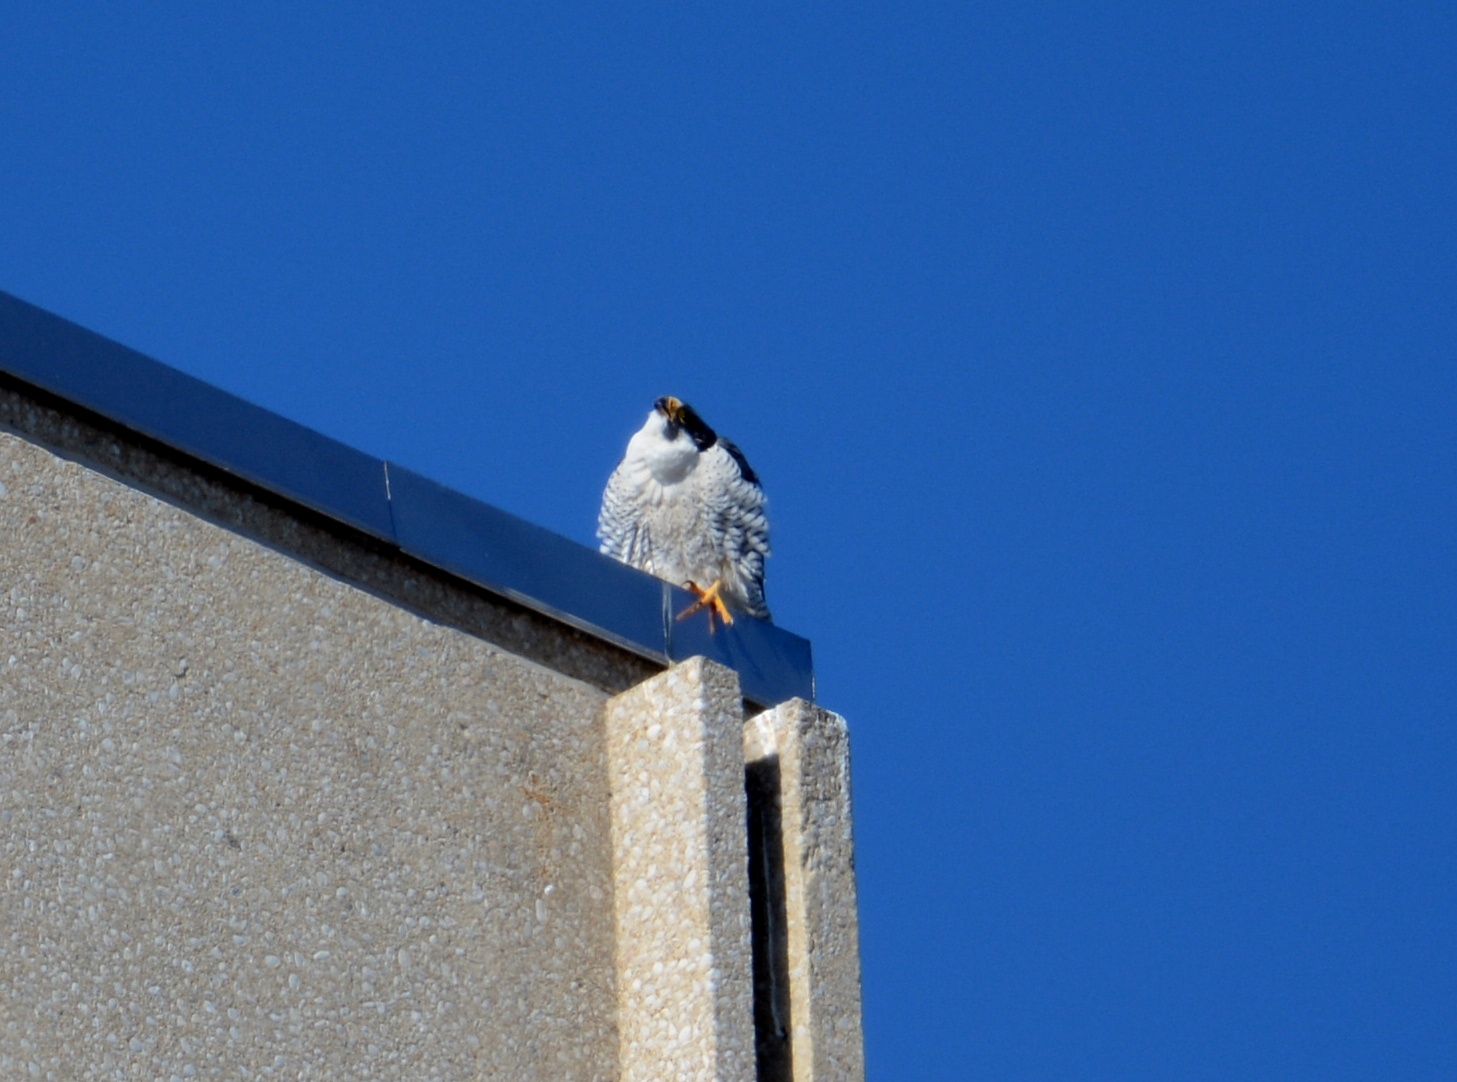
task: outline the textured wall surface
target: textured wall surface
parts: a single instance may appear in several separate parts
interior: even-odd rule
[[[748,887],[746,868],[747,839],[741,701],[735,672],[697,657],[613,699],[606,709],[613,829],[616,851],[617,973],[623,1082],[749,1082],[755,1077]]]
[[[0,1078],[608,1079],[616,1076],[611,838],[600,691],[414,615],[270,549],[0,432],[0,1023]]]
[[[793,1082],[857,1082],[864,1078],[858,926],[852,824],[848,730],[842,718],[802,700],[792,700],[748,720],[743,727],[745,761],[751,766],[772,763],[778,790],[778,817],[782,841],[782,881],[775,885],[782,890],[792,1056]]]

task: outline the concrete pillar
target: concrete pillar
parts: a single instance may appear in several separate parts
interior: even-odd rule
[[[854,873],[848,736],[844,719],[797,698],[748,720],[743,727],[755,864],[755,989],[760,1073],[764,1082],[860,1082],[864,1077],[856,891]]]
[[[605,716],[614,857],[619,1056],[621,1082],[749,1082],[755,1078],[741,697],[736,673],[702,658],[694,658],[608,701]]]

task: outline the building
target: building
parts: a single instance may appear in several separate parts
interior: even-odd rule
[[[396,466],[354,451],[7,295],[0,294],[0,1032],[0,1077],[69,1080],[116,1078],[822,1080],[862,1078],[858,952],[846,737],[842,720],[814,705],[808,643],[747,617],[725,632],[667,618],[690,600],[675,588]]]

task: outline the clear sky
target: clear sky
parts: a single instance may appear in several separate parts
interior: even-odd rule
[[[1457,1078],[1457,491],[1457,7],[1449,3],[524,4],[10,3],[0,29],[0,287],[322,431],[590,544],[601,486],[656,395],[681,396],[742,447],[767,485],[775,534],[767,591],[778,622],[814,641],[821,700],[852,724],[869,1070],[876,1080],[1442,1080]]]

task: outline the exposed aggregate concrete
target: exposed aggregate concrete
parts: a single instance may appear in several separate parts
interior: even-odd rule
[[[0,1078],[601,1079],[616,1077],[611,848],[599,690],[423,618],[8,433],[0,433]]]

